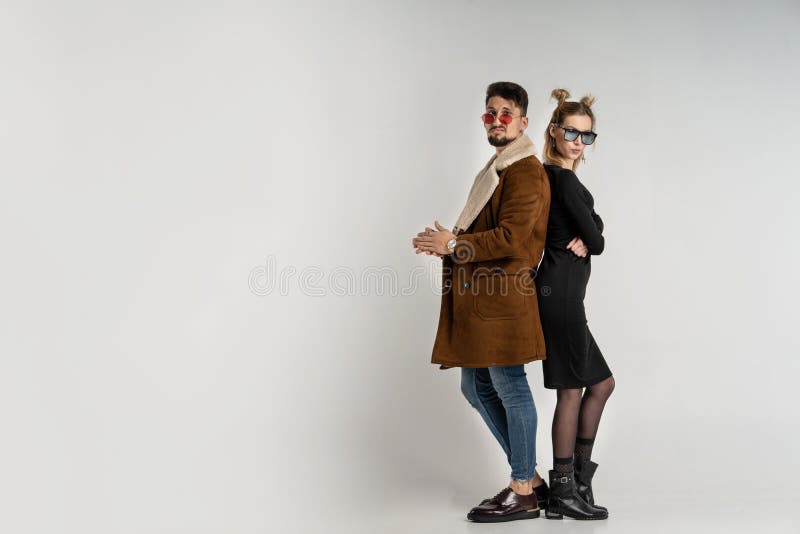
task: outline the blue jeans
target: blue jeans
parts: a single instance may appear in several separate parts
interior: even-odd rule
[[[533,478],[536,464],[536,447],[537,413],[523,365],[518,366],[478,368],[462,368],[461,389],[463,394],[469,402],[479,413],[505,452],[511,468],[511,478],[518,481],[526,481]]]

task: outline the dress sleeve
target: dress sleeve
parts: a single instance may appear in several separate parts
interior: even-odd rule
[[[508,173],[504,178],[498,215],[498,226],[490,230],[457,236],[457,241],[454,256],[462,262],[477,262],[514,256],[520,254],[524,241],[530,238],[545,206],[549,204],[549,198],[543,169],[539,172],[529,166],[525,166]]]
[[[592,217],[599,232],[602,234],[604,229],[604,224],[602,220],[598,214],[593,210],[592,213]]]
[[[587,203],[583,194],[583,187],[575,174],[571,171],[565,169],[559,178],[560,193],[565,207],[578,230],[578,235],[587,247],[590,254],[595,255],[601,254],[604,248],[604,238],[602,234],[603,224],[599,217]]]

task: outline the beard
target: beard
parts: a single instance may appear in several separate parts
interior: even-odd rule
[[[489,135],[488,140],[489,144],[495,147],[502,147],[507,145],[516,139],[515,138],[503,137],[498,136],[494,135]]]

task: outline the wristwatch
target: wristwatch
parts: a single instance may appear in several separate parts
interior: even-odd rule
[[[453,238],[448,241],[446,245],[448,250],[451,254],[453,253],[456,245],[456,240],[457,239]]]

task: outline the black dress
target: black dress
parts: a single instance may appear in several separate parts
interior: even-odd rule
[[[611,372],[588,327],[583,303],[591,269],[590,257],[601,253],[604,247],[603,222],[595,212],[593,197],[571,170],[551,165],[545,165],[551,188],[551,203],[544,254],[536,278],[540,316],[545,339],[547,357],[543,362],[544,384],[547,389],[580,388],[595,384],[611,376]],[[581,238],[590,254],[581,259],[565,247],[576,236]]]

